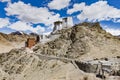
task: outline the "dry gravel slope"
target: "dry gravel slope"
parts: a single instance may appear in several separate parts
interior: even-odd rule
[[[68,62],[65,62],[57,60],[51,60],[43,59],[39,59],[38,56],[35,55],[31,53],[27,53],[26,50],[22,49],[16,50],[17,49],[13,50],[7,54],[1,54],[0,57],[0,80],[85,80],[86,77],[89,80],[102,80],[97,78],[96,78],[94,74],[90,74],[84,73],[84,72],[80,70],[75,68],[75,67],[72,63]]]

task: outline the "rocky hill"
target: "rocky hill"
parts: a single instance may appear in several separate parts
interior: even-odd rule
[[[14,49],[7,53],[0,54],[0,80],[101,80],[101,78],[96,77],[96,74],[92,73],[87,73],[81,70],[79,67],[80,63],[79,65],[76,64],[74,60],[75,60],[78,62],[84,61],[86,60],[93,59],[91,60],[102,58],[106,58],[106,60],[109,58],[118,56],[117,57],[119,58],[120,52],[119,48],[120,46],[120,40],[112,35],[101,28],[99,23],[81,23],[83,24],[79,24],[71,28],[58,31],[54,34],[50,35],[52,36],[59,35],[58,37],[51,41],[44,43],[39,43],[32,49],[23,48],[19,49]],[[111,76],[107,75],[105,79],[106,80],[120,80],[120,77],[118,76]],[[85,66],[81,67],[84,68],[85,67],[87,70],[87,64],[85,63],[86,66]]]
[[[109,33],[102,29],[99,23],[81,23],[69,29],[66,29],[58,31],[53,35],[60,35],[60,37],[54,40],[49,42],[44,45],[37,45],[34,49],[34,50],[37,54],[38,52],[42,54],[49,55],[61,56],[63,57],[72,58],[85,59],[91,59],[107,57],[117,57],[115,56],[119,55],[120,51],[119,46],[120,48],[120,42],[119,38],[113,36]]]
[[[14,35],[27,35],[27,34],[21,31],[15,31],[17,32],[12,32],[9,34]]]

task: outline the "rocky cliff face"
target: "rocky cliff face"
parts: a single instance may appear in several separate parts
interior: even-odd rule
[[[106,57],[114,57],[120,53],[119,46],[120,48],[120,40],[117,38],[113,36],[109,33],[102,29],[99,23],[81,23],[83,24],[79,24],[69,29],[66,29],[58,31],[53,35],[57,35],[60,34],[60,37],[56,39],[53,41],[49,42],[44,45],[39,45],[34,48],[34,51],[38,52],[42,54],[52,55],[65,57],[72,58],[86,59],[90,58],[90,59]]]

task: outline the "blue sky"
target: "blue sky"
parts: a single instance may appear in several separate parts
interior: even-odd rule
[[[34,32],[40,34],[47,34],[52,31],[53,27],[54,27],[53,22],[58,21],[56,20],[61,20],[61,18],[71,16],[73,17],[73,20],[74,24],[78,24],[78,23],[86,21],[91,22],[100,22],[101,26],[108,32],[109,32],[114,35],[120,35],[120,0],[0,0],[0,32],[9,33],[15,31]]]

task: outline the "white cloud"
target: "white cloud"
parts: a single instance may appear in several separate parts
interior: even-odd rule
[[[73,9],[70,9],[66,12],[69,14],[71,14],[75,12],[83,10],[85,7],[85,3],[83,2],[79,4],[74,4]]]
[[[40,7],[40,8],[29,5],[31,4],[26,4],[20,1],[18,2],[16,2],[12,4],[11,2],[6,9],[5,7],[6,12],[7,10],[7,15],[9,16],[13,15],[11,16],[15,16],[22,21],[26,22],[30,22],[35,24],[40,23],[42,23],[48,26],[49,25],[53,23],[55,21],[60,19],[60,15],[58,14],[54,14],[56,13],[51,12],[45,7]]]
[[[9,23],[9,19],[7,18],[0,18],[0,28],[2,28],[7,26],[11,23]]]
[[[8,26],[8,27],[12,29],[16,30],[20,31],[18,30],[22,31],[31,30],[32,26],[31,28],[31,24],[30,26],[29,24],[19,21],[17,22],[16,22]]]
[[[33,29],[32,25],[21,21],[18,21],[8,26],[8,28],[19,31],[29,31],[37,33],[41,33],[45,31],[45,29],[43,27],[39,26],[38,26],[34,28]]]
[[[0,2],[11,2],[11,0],[0,0]]]
[[[116,36],[119,35],[120,35],[120,29],[115,28],[111,27],[109,27],[106,25],[101,25],[104,27],[101,27],[105,30],[107,30],[105,31],[111,33],[111,34]]]
[[[71,0],[52,0],[48,5],[49,8],[52,9],[60,10],[68,6],[69,6],[69,4]]]
[[[113,35],[120,35],[120,29],[107,28],[105,30]]]
[[[115,22],[119,22],[120,24],[120,19],[119,19]]]
[[[32,29],[33,32],[39,33],[43,33],[45,30],[45,28],[38,25],[37,27]]]
[[[108,1],[99,1],[90,5],[86,5],[85,3],[75,4],[74,4],[73,8],[68,10],[67,13],[70,14],[74,13],[75,12],[81,11],[81,12],[77,17],[79,20],[84,21],[84,20],[93,21],[93,22],[96,21],[111,20],[116,21],[116,19],[120,18],[120,9],[114,8],[116,7],[111,6],[106,2]]]

